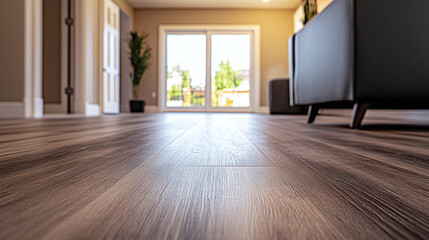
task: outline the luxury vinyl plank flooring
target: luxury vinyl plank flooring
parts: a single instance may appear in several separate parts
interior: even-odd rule
[[[250,114],[158,114],[105,116],[97,118],[77,118],[0,121],[0,239],[429,239],[429,123],[421,120],[404,122],[389,115],[365,119],[363,130],[352,130],[345,127],[348,119],[342,116],[328,115],[319,117],[313,126],[306,125],[304,116],[274,116]]]

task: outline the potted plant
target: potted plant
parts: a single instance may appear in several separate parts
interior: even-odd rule
[[[129,42],[128,40],[130,51],[130,59],[133,70],[131,78],[133,87],[133,98],[130,102],[130,112],[144,112],[144,107],[145,103],[143,100],[139,100],[139,89],[142,78],[149,65],[149,60],[151,56],[151,49],[148,45],[146,41],[148,34],[138,34],[138,32],[131,32]]]
[[[302,3],[304,14],[303,24],[305,25],[308,22],[316,15],[317,15],[317,0],[302,0]]]

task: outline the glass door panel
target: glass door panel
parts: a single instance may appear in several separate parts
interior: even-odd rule
[[[167,80],[166,85],[167,97],[166,106],[171,108],[184,107],[205,107],[206,75],[206,34],[167,34],[167,47],[166,51],[167,63]]]
[[[250,107],[250,84],[251,42],[251,38],[250,34],[211,34],[211,107]]]

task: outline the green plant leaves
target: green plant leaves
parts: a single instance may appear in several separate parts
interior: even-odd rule
[[[148,34],[138,34],[138,32],[130,32],[130,38],[128,42],[130,50],[130,61],[133,68],[132,84],[135,88],[140,86],[141,80],[143,76],[149,65],[149,60],[151,56],[151,49],[145,40],[148,36]],[[139,97],[135,95],[139,92],[134,90],[134,98],[136,101]]]
[[[305,25],[308,22],[316,15],[317,15],[317,0],[302,0],[302,3],[304,14],[303,24]]]

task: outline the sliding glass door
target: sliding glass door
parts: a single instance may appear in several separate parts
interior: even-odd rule
[[[161,48],[161,88],[163,92],[161,102],[164,111],[239,111],[251,112],[253,103],[252,90],[253,75],[252,67],[253,59],[252,48],[254,33],[250,31],[213,30],[197,31],[190,29],[175,30],[165,31],[165,35],[161,38],[163,42]]]

